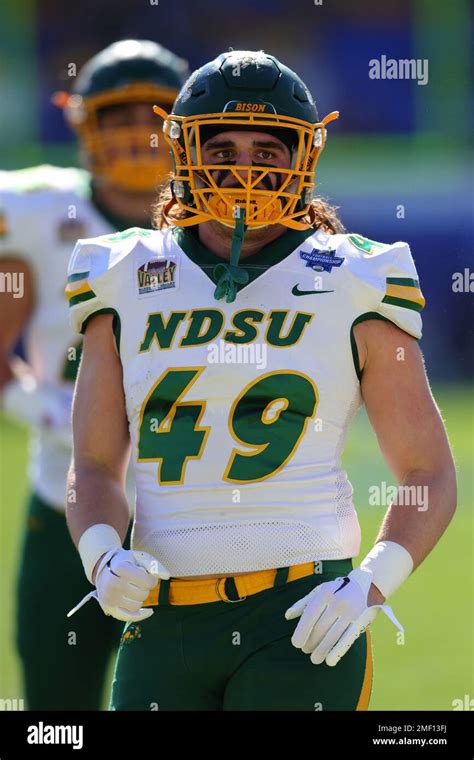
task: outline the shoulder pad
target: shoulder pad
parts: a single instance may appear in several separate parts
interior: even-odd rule
[[[416,338],[420,338],[422,333],[421,312],[425,304],[425,300],[421,291],[417,272],[408,243],[400,241],[390,244],[373,241],[359,235],[344,235],[345,241],[338,250],[347,258],[348,268],[355,279],[355,287],[363,289],[366,314],[375,312],[384,318],[393,322],[399,327]],[[359,319],[364,318],[363,313]]]
[[[94,238],[78,240],[71,257],[68,269],[68,279],[65,293],[69,302],[72,327],[78,332],[83,332],[88,318],[99,311],[115,311],[117,296],[125,283],[130,282],[129,277],[121,278],[122,272],[127,272],[131,254],[137,254],[137,261],[155,257],[162,236],[161,232],[136,228],[131,228],[120,233],[104,235]],[[150,248],[143,245],[145,240],[150,243]],[[155,250],[151,248],[153,242]]]

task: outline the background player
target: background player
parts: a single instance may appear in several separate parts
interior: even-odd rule
[[[153,41],[125,40],[112,44],[90,60],[80,72],[71,94],[59,93],[55,102],[64,108],[66,119],[78,137],[83,169],[42,166],[2,174],[0,180],[3,233],[0,239],[1,271],[23,279],[21,298],[4,292],[0,298],[0,385],[4,410],[37,428],[31,463],[31,492],[19,579],[17,635],[24,676],[26,702],[28,709],[99,709],[101,702],[106,668],[112,649],[117,645],[120,626],[91,609],[72,627],[64,615],[78,594],[87,589],[80,563],[69,536],[64,516],[66,475],[71,455],[70,411],[75,377],[81,354],[81,343],[67,326],[64,294],[67,260],[78,236],[111,233],[134,224],[150,226],[150,206],[159,185],[170,168],[167,146],[156,138],[156,122],[150,108],[154,102],[171,105],[188,71],[186,62]],[[23,330],[27,364],[10,355]]]

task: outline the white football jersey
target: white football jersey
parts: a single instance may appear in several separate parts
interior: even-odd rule
[[[175,228],[162,232],[133,229],[120,234],[78,242],[70,263],[68,293],[74,330],[81,332],[92,315],[105,310],[114,314],[115,335],[123,367],[124,385],[137,491],[133,547],[154,554],[175,576],[253,571],[319,560],[355,557],[360,550],[360,529],[352,498],[352,487],[340,462],[349,423],[361,402],[358,359],[352,328],[359,320],[376,318],[390,320],[416,338],[421,337],[421,310],[424,303],[408,244],[400,242],[387,246],[356,235],[290,232],[241,263],[250,274],[250,281],[239,289],[234,303],[214,299],[216,264],[223,261],[204,248],[193,231]]]
[[[74,168],[62,168],[44,165],[24,170],[0,173],[0,256],[17,256],[27,261],[34,275],[35,299],[34,311],[25,335],[26,359],[31,366],[38,382],[49,386],[61,399],[66,409],[71,405],[74,382],[80,356],[81,341],[69,326],[67,316],[67,300],[64,295],[68,262],[76,240],[80,237],[102,235],[113,230],[89,200],[89,175],[85,171]],[[65,484],[72,451],[50,431],[43,428],[35,433],[32,443],[31,480],[33,488],[45,501],[58,510],[65,511]]]

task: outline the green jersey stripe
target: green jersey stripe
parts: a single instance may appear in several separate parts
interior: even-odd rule
[[[92,291],[89,291],[72,297],[69,301],[69,306],[72,307],[80,303],[96,298],[96,294]]]
[[[419,288],[419,282],[417,279],[413,279],[404,277],[387,277],[386,280],[387,284],[398,285],[410,287],[414,287]]]
[[[384,303],[409,309],[421,312],[423,308],[423,305],[414,302],[406,299],[398,298],[391,296],[385,296],[381,302]]]
[[[77,281],[88,277],[90,273],[90,271],[84,271],[86,272],[82,272],[74,273],[68,276],[67,281],[68,283]]]

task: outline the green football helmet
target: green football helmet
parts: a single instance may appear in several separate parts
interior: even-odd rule
[[[172,222],[182,226],[213,220],[232,227],[240,221],[247,228],[255,228],[278,223],[294,229],[307,229],[311,222],[311,202],[313,195],[315,167],[326,140],[326,124],[339,116],[333,112],[320,121],[314,101],[308,89],[299,76],[273,56],[260,51],[231,51],[222,54],[193,73],[182,87],[170,114],[158,106],[153,110],[164,119],[163,131],[174,156],[173,197],[167,212],[176,204],[186,212],[186,217]],[[220,132],[241,129],[259,131],[279,137],[291,150],[291,166],[284,169],[266,165],[207,164],[203,161],[202,148],[207,139]],[[215,178],[219,170],[233,174],[237,187],[220,187]],[[273,190],[265,180],[270,173],[278,175],[277,185]]]
[[[57,93],[53,102],[64,108],[66,120],[78,136],[87,167],[95,177],[101,178],[114,186],[130,191],[145,192],[154,190],[158,180],[168,173],[171,167],[167,146],[162,147],[151,140],[150,128],[146,126],[131,126],[107,129],[101,129],[99,123],[100,110],[110,106],[131,103],[150,103],[150,110],[154,104],[171,105],[189,72],[187,62],[155,42],[144,40],[122,40],[107,47],[87,62],[79,73],[71,93]]]

